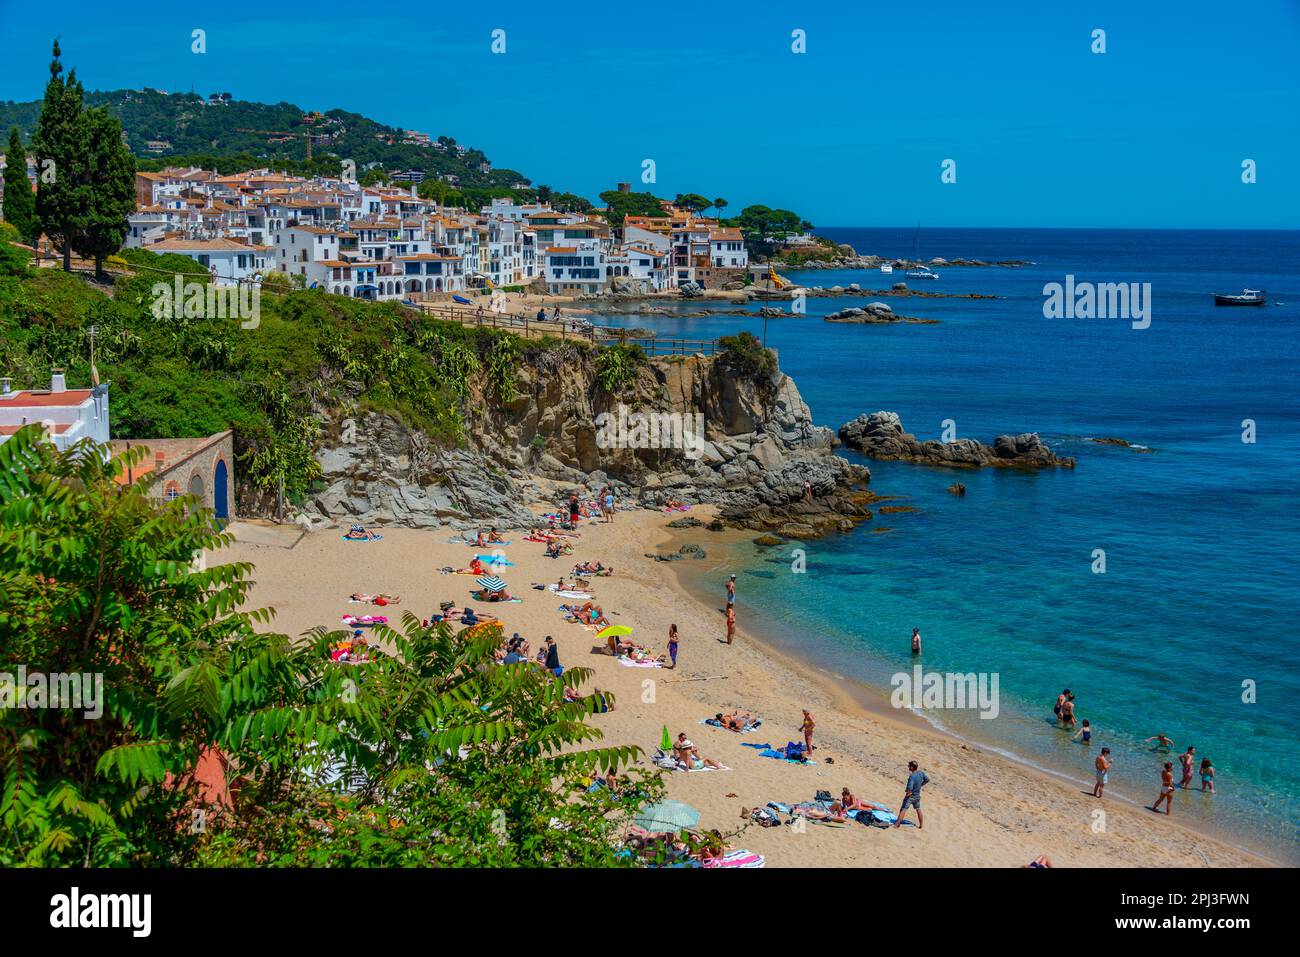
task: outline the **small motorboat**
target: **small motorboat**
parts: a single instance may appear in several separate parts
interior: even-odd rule
[[[893,265],[889,263],[885,263],[880,266],[880,272],[883,273],[888,274],[893,272]]]
[[[1215,306],[1262,306],[1266,304],[1266,294],[1265,290],[1243,289],[1242,294],[1214,294]]]
[[[452,296],[453,301],[459,304],[467,305],[471,305],[473,304],[471,300],[467,298],[457,295]]]
[[[939,278],[939,274],[923,264],[917,267],[909,270],[905,274],[906,278],[919,279],[927,279],[936,280]]]

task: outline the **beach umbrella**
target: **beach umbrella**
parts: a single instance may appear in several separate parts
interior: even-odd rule
[[[672,740],[667,725],[664,724],[660,745],[660,750],[666,753],[672,750]]]
[[[506,590],[506,583],[498,577],[493,576],[482,577],[477,579],[477,583],[485,590],[491,592],[500,592]]]
[[[699,822],[700,812],[691,806],[675,800],[667,800],[644,808],[635,816],[635,823],[648,831],[667,831],[693,827]]]
[[[634,632],[631,627],[623,625],[610,625],[598,632],[596,636],[599,640],[613,636],[619,636],[630,635]]]

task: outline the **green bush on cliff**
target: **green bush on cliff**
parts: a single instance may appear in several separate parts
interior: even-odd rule
[[[493,400],[511,403],[524,342],[507,333],[442,321],[392,303],[372,303],[282,286],[261,296],[257,328],[244,329],[236,319],[154,317],[155,285],[171,287],[177,271],[188,280],[206,281],[206,270],[187,257],[126,250],[121,254],[135,273],[117,277],[111,298],[78,277],[55,270],[26,270],[12,245],[0,241],[0,374],[14,377],[16,388],[44,387],[54,366],[65,368],[70,385],[90,382],[88,330],[95,325],[95,362],[102,381],[109,382],[113,437],[138,438],[199,436],[234,428],[241,496],[276,488],[282,479],[291,499],[304,493],[315,476],[310,462],[317,440],[318,412],[354,402],[363,409],[385,412],[427,432],[433,441],[451,445],[460,440],[461,405],[474,378],[484,374]]]
[[[596,380],[601,389],[609,395],[617,395],[634,383],[640,366],[645,363],[645,353],[639,345],[621,343],[599,350],[596,356]]]
[[[771,350],[763,347],[759,339],[747,331],[742,331],[735,335],[720,338],[721,356],[727,367],[735,373],[750,377],[768,376],[777,369],[776,354]]]

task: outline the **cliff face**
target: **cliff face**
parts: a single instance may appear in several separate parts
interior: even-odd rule
[[[519,363],[515,399],[502,403],[483,376],[473,380],[466,403],[462,447],[447,452],[430,448],[422,433],[374,413],[357,420],[353,442],[350,429],[331,429],[341,436],[319,453],[328,489],[314,499],[315,510],[335,520],[423,526],[490,519],[503,527],[528,523],[526,503],[549,496],[538,480],[596,488],[611,483],[621,497],[659,506],[670,499],[719,504],[724,520],[754,528],[780,528],[791,534],[813,534],[867,517],[868,495],[853,488],[869,480],[869,472],[832,454],[833,433],[815,426],[793,380],[779,371],[758,377],[730,367],[728,357],[678,357],[641,362],[612,393],[601,386],[594,352],[583,348],[558,348],[531,355]],[[807,500],[804,482],[810,483],[814,497]]]

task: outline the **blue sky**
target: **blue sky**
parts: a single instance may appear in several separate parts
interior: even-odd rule
[[[1300,0],[1158,3],[1058,0],[843,5],[754,2],[631,4],[569,0],[562,4],[412,4],[405,7],[299,4],[259,12],[240,5],[184,10],[173,4],[138,4],[125,16],[110,5],[67,0],[56,7],[0,0],[6,57],[0,68],[0,100],[39,98],[53,35],[60,35],[65,60],[91,89],[151,86],[170,90],[231,91],[238,98],[356,111],[384,122],[452,136],[542,183],[592,196],[620,180],[639,183],[644,158],[656,161],[656,193],[696,192],[728,198],[732,212],[754,201],[793,209],[820,226],[859,225],[1300,228]],[[191,53],[191,30],[207,30],[207,53]],[[1241,183],[1241,162],[1257,162],[1258,183]],[[492,30],[506,30],[506,54],[491,53]],[[1091,53],[1093,29],[1106,30],[1106,53]],[[941,163],[955,160],[957,183],[941,183]],[[807,53],[790,50],[795,28],[806,32]]]

